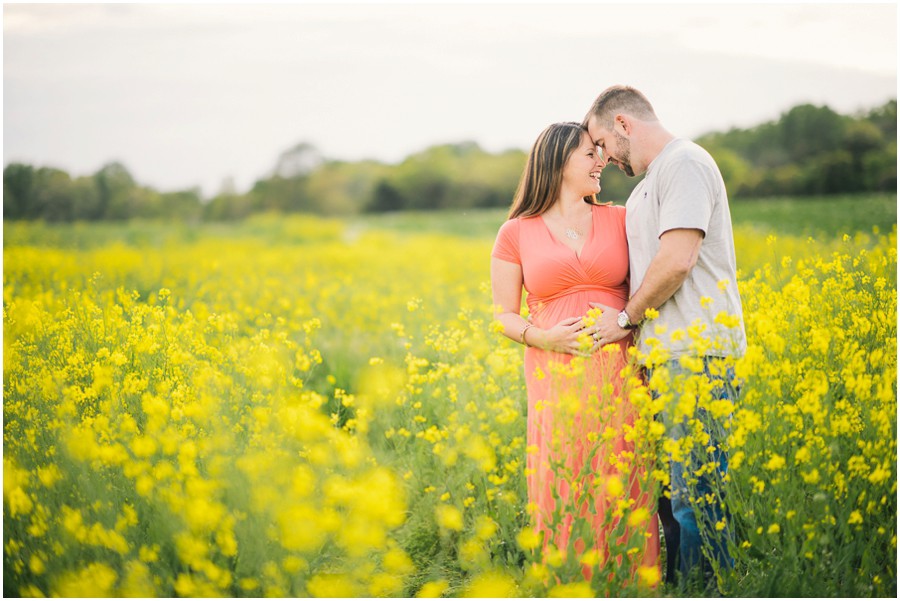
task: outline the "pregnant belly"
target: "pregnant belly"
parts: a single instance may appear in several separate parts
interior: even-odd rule
[[[599,303],[610,307],[617,312],[623,309],[627,301],[624,291],[615,291],[593,288],[587,289],[577,289],[548,299],[544,299],[528,296],[528,305],[532,320],[535,325],[542,328],[548,328],[567,318],[584,316],[592,307],[590,303]]]

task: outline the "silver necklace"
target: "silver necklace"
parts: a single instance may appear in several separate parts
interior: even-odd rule
[[[573,240],[577,240],[583,233],[568,226],[565,230],[565,235],[569,238]]]
[[[579,228],[568,226],[564,229],[565,236],[572,240],[577,240],[584,235],[584,232]],[[583,216],[578,219],[579,222],[583,220],[585,216]]]

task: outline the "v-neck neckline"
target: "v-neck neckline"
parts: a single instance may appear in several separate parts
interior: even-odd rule
[[[584,236],[584,243],[578,251],[577,251],[560,239],[554,234],[549,225],[544,218],[543,214],[539,215],[540,219],[548,234],[554,242],[563,246],[575,255],[576,260],[581,261],[581,256],[587,246],[593,239],[595,231],[594,215],[595,213],[592,206],[590,215],[591,225],[590,232]]]

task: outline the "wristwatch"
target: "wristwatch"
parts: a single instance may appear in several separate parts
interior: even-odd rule
[[[625,329],[630,329],[636,326],[630,322],[630,318],[626,311],[622,310],[617,317],[617,323],[620,328]]]

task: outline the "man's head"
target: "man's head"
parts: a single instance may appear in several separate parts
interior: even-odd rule
[[[635,126],[645,122],[657,122],[658,119],[648,99],[639,91],[629,86],[617,85],[604,90],[596,99],[584,119],[583,126],[588,129],[591,138],[602,151],[607,159],[616,165],[630,177],[645,170],[647,165],[639,160],[635,162],[633,142],[640,146],[642,141],[636,136]]]

